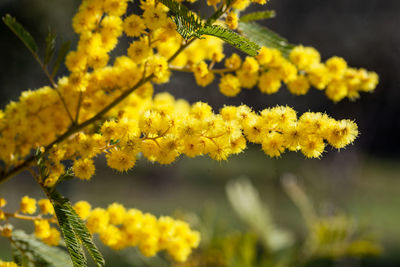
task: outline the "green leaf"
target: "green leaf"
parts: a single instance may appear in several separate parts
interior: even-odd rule
[[[66,56],[66,55],[70,49],[71,42],[69,41],[62,43],[60,48],[58,54],[56,61],[54,64],[53,70],[51,74],[52,79],[56,74],[61,64],[64,60]]]
[[[102,266],[106,263],[102,255],[99,251],[95,244],[93,243],[91,233],[90,235],[89,231],[84,223],[81,219],[76,213],[75,211],[69,203],[69,208],[72,215],[71,222],[74,230],[77,235],[81,241],[88,251],[92,258],[98,266]]]
[[[282,37],[270,30],[266,27],[259,25],[253,22],[239,22],[238,30],[243,33],[243,35],[248,37],[252,41],[258,44],[258,45],[267,47],[271,48],[275,48],[281,51],[281,52],[285,57],[289,56],[291,50],[293,49],[294,45],[290,44],[286,39]]]
[[[160,0],[160,2],[169,8],[171,13],[173,14],[172,18],[175,23],[177,27],[177,32],[186,40],[187,40],[194,36],[199,37],[197,33],[198,29],[202,28],[202,23],[200,18],[196,14],[191,11],[185,6],[173,0]]]
[[[51,61],[53,57],[55,52],[56,34],[49,28],[47,37],[46,38],[46,46],[45,51],[44,64],[46,65]]]
[[[258,20],[260,20],[274,18],[276,14],[274,10],[264,10],[266,11],[261,11],[249,13],[244,15],[240,17],[240,22],[248,22]]]
[[[103,266],[105,262],[103,257],[93,242],[90,234],[85,224],[76,213],[70,203],[68,199],[62,196],[54,190],[50,195],[51,198],[56,211],[57,218],[59,219],[60,227],[61,228],[61,224],[60,217],[63,222],[63,226],[66,230],[66,235],[64,237],[67,247],[71,247],[70,254],[72,250],[77,260],[81,261],[82,259],[78,254],[84,255],[82,249],[81,243],[85,246],[95,263],[99,266]],[[79,245],[79,250],[76,249]],[[69,238],[67,241],[66,236]],[[71,258],[73,256],[71,253]],[[86,261],[83,262],[86,264]]]
[[[34,39],[31,35],[21,24],[17,22],[15,18],[8,14],[6,14],[2,19],[3,21],[24,44],[30,51],[32,54],[36,55],[38,49],[36,43]]]
[[[63,250],[57,247],[48,246],[34,237],[33,235],[29,235],[21,230],[17,230],[13,232],[12,237],[13,243],[13,260],[22,266],[28,265],[28,262],[34,262],[36,266],[44,266],[63,267],[72,265],[71,261],[67,253]]]
[[[259,45],[253,42],[231,30],[222,27],[217,25],[208,25],[198,31],[199,35],[209,35],[217,37],[221,39],[230,44],[236,48],[252,56],[256,56],[260,48]]]
[[[72,261],[75,267],[87,266],[87,262],[80,243],[73,229],[69,220],[68,214],[69,210],[65,208],[63,204],[53,201],[53,204],[55,211],[59,224],[59,226],[63,234],[64,240]]]

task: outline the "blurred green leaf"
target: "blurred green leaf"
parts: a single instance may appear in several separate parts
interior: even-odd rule
[[[274,10],[266,10],[264,11],[259,11],[246,14],[240,17],[240,22],[248,22],[258,20],[260,20],[274,18],[276,14]]]
[[[3,21],[24,44],[31,52],[32,54],[36,55],[38,49],[36,43],[34,39],[31,35],[20,23],[16,21],[16,19],[9,14],[6,14],[2,19]]]
[[[237,180],[229,182],[226,188],[227,195],[231,205],[240,218],[250,226],[259,236],[268,250],[276,251],[291,246],[294,241],[293,235],[288,231],[280,229],[275,225],[272,219],[268,207],[260,200],[258,192],[247,178],[241,178]]]
[[[51,72],[51,77],[54,77],[59,69],[60,66],[63,61],[64,63],[64,60],[67,54],[70,49],[71,42],[69,41],[65,41],[67,42],[62,43],[60,47],[56,61],[54,64],[52,74]]]
[[[44,64],[46,65],[51,61],[53,57],[55,52],[56,34],[49,28],[47,37],[46,38],[46,44],[45,51]]]
[[[260,49],[259,45],[242,36],[231,30],[217,25],[208,25],[203,28],[199,29],[198,33],[201,35],[209,35],[217,37],[223,40],[231,45],[236,48],[252,56],[256,56],[258,54],[258,50]]]
[[[256,43],[260,46],[263,46],[271,48],[275,48],[279,50],[285,57],[289,56],[291,50],[293,49],[294,45],[288,43],[286,39],[277,34],[266,27],[265,27],[253,22],[239,22],[238,30],[245,36],[250,40]]]
[[[33,235],[27,235],[23,230],[18,230],[14,231],[13,230],[12,239],[14,243],[13,254],[13,260],[19,264],[25,266],[30,262],[34,262],[36,266],[47,266],[60,267],[71,266],[72,263],[67,253],[63,250],[57,247],[48,246],[34,237]]]

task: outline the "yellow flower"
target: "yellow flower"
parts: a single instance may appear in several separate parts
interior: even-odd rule
[[[36,211],[36,200],[27,196],[25,196],[21,199],[20,206],[20,210],[22,213],[31,214],[35,213]]]
[[[38,205],[42,214],[47,214],[54,215],[54,209],[52,204],[49,199],[42,199],[38,201]]]
[[[241,91],[239,79],[235,76],[231,74],[226,74],[228,75],[224,75],[221,79],[219,85],[220,92],[227,96],[231,97],[235,96]]]
[[[238,26],[238,17],[237,13],[236,13],[232,11],[227,14],[225,22],[228,27],[233,30],[235,30]]]
[[[76,212],[81,219],[85,220],[90,215],[91,209],[91,205],[86,201],[78,201],[73,207]]]
[[[35,236],[40,239],[48,238],[49,237],[51,233],[50,230],[50,225],[48,221],[49,220],[36,220],[34,221],[35,229]]]
[[[128,49],[128,56],[134,61],[139,63],[148,58],[151,54],[151,49],[148,45],[148,42],[146,38],[141,38],[140,40],[132,42]]]
[[[106,155],[107,163],[108,166],[121,172],[126,171],[132,168],[134,165],[136,161],[136,154],[130,153],[120,150],[112,150],[111,153],[110,153]]]
[[[88,180],[93,176],[95,172],[95,168],[93,160],[88,158],[80,158],[82,159],[75,160],[72,168],[75,175],[77,177],[83,180]]]
[[[145,33],[146,26],[145,25],[143,20],[140,16],[132,14],[125,18],[124,22],[123,23],[123,28],[125,32],[128,36],[134,37],[138,37],[144,33]]]

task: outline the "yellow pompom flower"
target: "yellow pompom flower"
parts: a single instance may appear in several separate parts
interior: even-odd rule
[[[273,157],[277,157],[281,155],[285,150],[284,143],[284,138],[282,134],[275,132],[270,132],[262,141],[262,148],[263,150],[268,156]]]
[[[120,150],[113,150],[108,154],[106,155],[107,163],[108,166],[121,172],[127,171],[133,167],[136,161],[136,155],[132,153],[128,153],[124,151]]]
[[[78,201],[73,207],[75,211],[81,219],[85,220],[90,215],[91,209],[91,205],[86,201]]]
[[[297,46],[296,47],[292,49],[289,56],[291,61],[300,69],[303,70],[307,70],[315,64],[321,63],[320,62],[321,58],[319,52],[315,49],[311,47]]]
[[[134,37],[138,37],[144,33],[145,33],[146,26],[145,25],[143,20],[140,16],[133,14],[125,18],[123,25],[124,32],[125,32],[127,36]]]
[[[341,80],[334,80],[332,81],[331,81],[325,90],[325,94],[329,97],[328,98],[335,102],[338,102],[347,96],[348,92],[347,86],[346,83]]]
[[[310,89],[310,85],[308,79],[303,75],[299,75],[293,80],[287,84],[289,91],[293,94],[298,95],[302,95],[306,94],[309,90]]]
[[[99,233],[105,230],[109,224],[109,216],[107,211],[101,208],[95,208],[90,214],[87,219],[87,220],[86,224],[90,232],[95,233]]]
[[[47,214],[54,215],[54,208],[52,204],[49,199],[42,199],[38,201],[38,205],[42,214]]]
[[[35,236],[40,239],[48,238],[50,235],[51,234],[50,229],[50,225],[48,221],[49,220],[36,220],[34,221],[35,229]]]
[[[258,72],[259,68],[259,65],[257,61],[254,57],[246,57],[245,61],[244,61],[242,66],[242,70],[247,72],[252,73]]]
[[[279,73],[276,71],[272,69],[267,72],[265,72],[259,77],[258,86],[261,92],[265,93],[270,94],[276,93],[280,88],[281,86],[281,82]]]
[[[325,64],[330,74],[333,78],[338,79],[342,78],[344,74],[347,67],[347,63],[343,58],[334,56],[336,57],[331,57],[331,58],[327,60]]]
[[[59,231],[55,228],[50,228],[50,235],[48,237],[41,239],[43,240],[41,241],[50,246],[58,246],[61,239],[61,236]]]
[[[143,17],[144,22],[147,27],[151,30],[156,30],[162,27],[166,24],[167,24],[167,15],[163,8],[159,5],[156,7],[151,7],[144,10]]]
[[[235,53],[233,53],[230,57],[225,59],[225,66],[226,68],[235,70],[239,68],[240,68],[242,61],[239,55]]]
[[[300,144],[301,148],[301,151],[306,157],[311,158],[319,158],[322,154],[324,152],[325,146],[323,139],[317,136],[310,135],[305,138],[301,139]]]
[[[6,199],[2,198],[0,198],[0,208],[4,207],[7,203]]]
[[[110,15],[117,16],[122,16],[125,12],[127,8],[128,4],[128,0],[104,0],[103,3],[103,5],[104,11]]]
[[[146,38],[141,38],[140,40],[132,42],[128,49],[128,56],[134,61],[139,63],[146,59],[152,54],[152,49],[148,46],[148,42]]]
[[[228,75],[224,75],[221,79],[219,85],[220,92],[227,96],[231,97],[235,96],[240,93],[241,89],[240,87],[240,83],[239,79],[235,76],[231,74],[226,74]]]
[[[357,126],[353,121],[349,120],[343,120],[332,123],[332,125],[327,130],[327,136],[326,138],[329,144],[334,147],[339,149],[353,142],[358,135],[358,130]]]
[[[84,180],[88,180],[94,175],[95,171],[95,167],[94,163],[92,159],[85,158],[81,158],[76,160],[75,160],[73,165],[72,168],[75,175],[77,177],[80,179]]]
[[[232,11],[228,13],[225,20],[226,25],[231,29],[234,30],[238,27],[238,14]]]
[[[36,200],[27,196],[25,196],[21,199],[20,206],[20,210],[22,213],[31,214],[35,213],[37,208],[36,205]]]
[[[107,210],[109,217],[111,225],[112,224],[118,225],[123,223],[125,218],[126,212],[125,207],[122,205],[118,203],[113,203],[108,206]]]

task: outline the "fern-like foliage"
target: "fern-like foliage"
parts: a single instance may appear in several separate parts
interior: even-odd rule
[[[64,239],[72,260],[75,266],[88,266],[83,252],[82,243],[86,248],[87,250],[97,266],[103,266],[105,263],[101,254],[93,242],[90,234],[86,226],[76,213],[70,203],[68,199],[60,195],[57,191],[54,190],[49,194],[52,201],[60,227],[63,233]]]
[[[209,35],[217,37],[223,40],[238,49],[252,56],[256,56],[260,47],[259,45],[253,42],[233,31],[229,29],[216,25],[207,25],[199,30],[198,33],[201,35]]]
[[[191,11],[185,6],[176,1],[170,0],[161,0],[159,1],[169,8],[172,15],[171,17],[175,23],[177,27],[177,32],[186,40],[187,40],[194,36],[201,37],[197,33],[198,30],[203,27],[201,20],[196,14]]]

